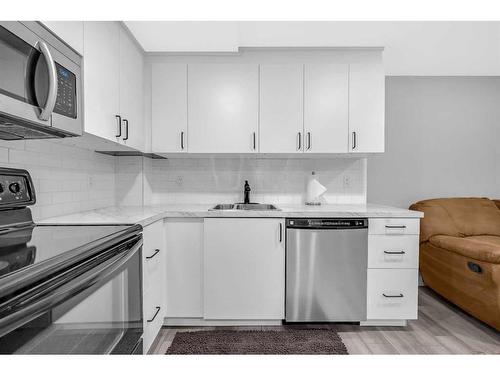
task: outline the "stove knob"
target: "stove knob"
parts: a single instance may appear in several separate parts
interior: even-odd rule
[[[21,188],[19,184],[20,183],[14,182],[9,185],[9,189],[12,193],[16,194],[20,192]]]

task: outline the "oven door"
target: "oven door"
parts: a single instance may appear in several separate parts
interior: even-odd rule
[[[55,131],[60,131],[69,135],[81,135],[83,131],[81,95],[81,69],[79,63],[81,59],[76,53],[59,41],[38,23],[34,22],[1,21],[0,27],[0,113],[7,115],[16,126],[16,119],[20,119],[24,123],[48,128]],[[33,131],[19,138],[35,138],[36,129]]]
[[[128,242],[107,250],[39,283],[35,286],[10,297],[0,303],[0,343],[0,353],[5,354],[137,354],[142,353],[142,340],[143,332],[141,255],[143,238],[139,236]]]

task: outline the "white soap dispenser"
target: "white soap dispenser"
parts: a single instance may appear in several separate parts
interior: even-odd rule
[[[309,177],[307,184],[306,199],[305,205],[321,205],[320,197],[327,191],[327,188],[317,181],[314,170]]]

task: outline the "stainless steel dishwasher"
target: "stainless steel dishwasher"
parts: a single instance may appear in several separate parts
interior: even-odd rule
[[[366,320],[367,257],[368,227],[368,219],[287,219],[286,224],[286,322],[354,322]]]

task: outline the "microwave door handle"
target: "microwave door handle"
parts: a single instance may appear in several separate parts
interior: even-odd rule
[[[42,41],[37,41],[37,47],[39,47],[41,53],[45,59],[47,64],[49,79],[48,95],[46,101],[45,106],[38,117],[42,120],[47,121],[49,120],[56,104],[58,87],[57,74],[55,63],[53,59],[50,51],[46,43]]]

